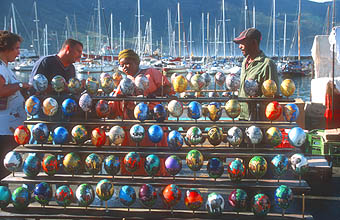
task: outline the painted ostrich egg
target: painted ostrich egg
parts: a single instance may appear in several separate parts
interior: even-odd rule
[[[262,133],[261,129],[255,126],[251,126],[247,128],[246,127],[245,133],[251,144],[257,144],[261,142],[263,137],[263,133]]]
[[[11,196],[12,198],[11,191],[7,188],[9,187],[4,186],[0,186],[0,209],[6,208],[9,204],[11,201]]]
[[[22,165],[23,161],[21,154],[15,151],[11,151],[6,154],[6,155],[3,162],[4,166],[7,170],[11,172],[15,172],[19,171]]]
[[[158,156],[154,154],[150,154],[145,158],[144,167],[144,168],[146,172],[149,176],[155,176],[157,174],[160,169],[161,163],[160,165],[160,160]]]
[[[227,133],[227,139],[230,144],[234,147],[238,146],[242,143],[243,139],[243,133],[241,129],[237,127],[233,127],[229,129]]]
[[[115,88],[116,86],[117,88],[122,78],[122,76],[120,72],[116,72],[112,74],[112,76]]]
[[[124,95],[130,95],[128,96],[134,95],[135,88],[135,84],[134,83],[129,77],[125,77],[125,78],[121,80],[119,85],[122,93]]]
[[[158,104],[154,106],[153,111],[153,115],[154,119],[158,122],[164,122],[165,118],[166,120],[167,114],[167,113],[163,105],[162,104]]]
[[[291,189],[287,186],[285,185],[281,185],[275,190],[274,194],[274,198],[277,205],[281,207],[281,208],[285,210],[286,209],[289,207],[293,199],[293,193]]]
[[[124,158],[123,163],[127,171],[132,173],[136,171],[136,170],[140,168],[141,163],[141,159],[138,153],[134,152],[129,152]]]
[[[308,159],[302,154],[298,153],[291,156],[290,161],[291,167],[295,174],[302,175],[309,171],[309,166]]]
[[[81,169],[82,165],[80,156],[76,153],[72,152],[70,153],[69,153],[64,157],[63,162],[64,170],[68,173],[72,174],[73,175],[79,173]]]
[[[299,108],[296,104],[292,103],[288,103],[290,104],[286,104],[283,108],[283,114],[285,119],[289,122],[293,122],[297,120],[299,115]]]
[[[280,130],[276,127],[270,127],[265,133],[265,139],[266,143],[270,144],[270,145],[275,147],[281,144],[282,140],[282,134]]]
[[[217,85],[222,86],[225,84],[226,78],[225,74],[222,72],[217,72],[215,76],[215,80]]]
[[[221,105],[219,102],[212,102],[210,103],[209,103],[207,107],[208,111],[208,116],[210,120],[214,121],[218,121],[220,118],[222,114],[222,110]]]
[[[99,127],[95,128],[94,128],[91,133],[91,140],[93,145],[97,147],[99,147],[103,146],[106,142],[106,134],[105,130]]]
[[[133,141],[138,143],[142,141],[144,139],[145,135],[145,131],[144,127],[138,124],[133,125],[130,129],[130,136]]]
[[[118,174],[120,170],[120,160],[118,156],[112,155],[108,155],[104,160],[104,168],[106,172],[110,175],[114,176]]]
[[[44,75],[40,74],[36,74],[33,78],[33,80],[32,84],[34,89],[38,92],[42,92],[46,90],[48,86],[48,81],[46,77]]]
[[[15,209],[20,210],[25,210],[28,206],[30,202],[31,196],[28,190],[29,189],[23,188],[25,187],[20,186],[13,191],[11,201],[12,199],[12,203]]]
[[[22,145],[24,145],[28,143],[30,139],[31,135],[31,133],[29,129],[25,126],[23,125],[21,125],[17,127],[14,132],[14,138],[17,144]]]
[[[95,193],[91,185],[89,184],[84,183],[80,185],[79,185],[76,190],[76,198],[79,205],[83,207],[87,207],[87,206],[91,205],[95,198]]]
[[[262,217],[267,215],[270,210],[270,207],[271,205],[269,197],[267,195],[263,194],[259,193],[261,194],[256,194],[252,200],[251,205],[251,209],[253,212],[255,216],[257,216]]]
[[[226,89],[233,91],[238,91],[238,90],[240,86],[240,78],[234,74],[228,74],[226,78]]]
[[[261,156],[254,156],[249,162],[249,170],[252,175],[256,178],[260,178],[266,174],[267,170],[267,162],[265,158]]]
[[[187,111],[188,117],[192,118],[193,119],[199,119],[201,117],[202,113],[202,107],[200,103],[195,101],[193,101],[189,103]]]
[[[69,206],[72,202],[74,199],[74,195],[72,190],[69,186],[65,185],[62,185],[56,189],[55,195],[55,199],[58,205],[65,207]]]
[[[109,106],[107,101],[105,100],[99,100],[96,105],[95,110],[96,108],[96,113],[99,118],[107,118],[109,116],[110,112]]]
[[[100,82],[101,86],[102,89],[105,94],[109,94],[113,91],[114,87],[114,82],[112,77],[108,74],[109,75],[100,78]]]
[[[265,116],[271,121],[273,121],[277,119],[281,116],[282,111],[282,107],[281,106],[277,101],[272,101],[274,102],[270,102],[266,107],[265,112]]]
[[[187,190],[184,196],[184,203],[188,209],[193,210],[198,210],[201,206],[203,204],[203,200],[201,192],[197,189],[195,188],[191,188]]]
[[[32,135],[34,140],[37,141],[38,144],[42,144],[46,142],[49,136],[49,130],[46,124],[42,123],[37,123],[39,124],[35,124],[32,128]]]
[[[208,88],[211,83],[211,78],[209,74],[210,73],[204,72],[205,73],[201,74],[201,76],[203,79],[205,83],[205,87]]]
[[[144,93],[149,87],[149,80],[144,74],[140,74],[136,76],[135,81],[136,88],[141,94],[145,94]]]
[[[224,209],[225,204],[223,196],[217,193],[213,192],[208,195],[206,203],[206,209],[207,209],[209,214],[213,216],[221,216]]]
[[[162,199],[166,206],[167,205],[169,207],[174,207],[181,199],[181,191],[177,185],[173,184],[168,184],[162,191]]]
[[[148,105],[143,102],[135,106],[134,111],[134,115],[136,119],[142,122],[148,119],[149,115],[149,110]]]
[[[194,73],[192,72],[188,72],[185,77],[188,82],[190,87],[192,86],[191,83],[191,79],[194,75]]]
[[[186,133],[186,137],[190,145],[197,145],[201,143],[202,137],[202,132],[200,128],[195,126],[193,126],[188,129]]]
[[[173,176],[174,176],[180,172],[182,168],[182,161],[178,156],[174,155],[170,155],[165,161],[165,168],[168,173]]]
[[[150,184],[144,184],[140,187],[139,191],[138,196],[139,194],[139,200],[142,204],[144,207],[149,208],[153,207],[155,204],[157,200],[157,190]]]
[[[176,72],[172,74],[170,80],[171,83],[173,84],[174,79],[181,74],[178,73]]]
[[[85,160],[85,163],[84,163],[86,171],[90,173],[92,175],[98,174],[101,170],[102,166],[102,159],[99,155],[95,153],[92,153],[88,155]]]
[[[225,108],[227,114],[230,118],[234,118],[238,117],[241,111],[241,107],[238,101],[239,100],[233,99],[231,99],[226,103]]]
[[[244,88],[245,94],[248,96],[257,96],[258,94],[259,87],[257,81],[256,81],[252,79],[247,79],[246,81],[245,79]]]
[[[103,179],[99,181],[96,186],[96,193],[100,200],[107,201],[113,196],[114,192],[114,186],[112,182],[107,179]]]
[[[242,161],[243,160],[238,159],[234,159],[236,160],[231,161],[227,167],[228,174],[232,182],[238,182],[242,180],[245,176],[246,170],[245,166]]]
[[[163,136],[164,133],[162,128],[158,125],[153,125],[149,127],[148,132],[148,136],[150,140],[154,143],[158,143],[162,140]]]
[[[61,75],[57,75],[54,77],[53,78],[51,82],[52,88],[53,88],[55,92],[59,93],[64,91],[67,85],[67,83],[64,77],[60,76]]]
[[[182,75],[180,75],[174,78],[176,79],[173,80],[173,84],[174,90],[178,93],[180,93],[185,92],[188,85],[188,80]]]
[[[288,97],[294,94],[296,87],[294,81],[290,79],[286,79],[284,80],[283,80],[280,86],[280,90],[283,95],[287,97]]]
[[[218,158],[210,158],[207,164],[207,169],[208,173],[211,178],[218,178],[223,174],[224,170],[224,166],[222,161]]]
[[[61,126],[57,127],[53,130],[52,136],[53,142],[55,144],[65,144],[68,138],[68,133],[67,129]]]
[[[83,125],[77,125],[75,126],[74,126],[71,132],[72,137],[76,144],[82,144],[86,141],[88,137],[88,133],[86,129]]]
[[[237,212],[244,211],[246,210],[247,206],[247,201],[248,197],[246,192],[242,189],[235,189],[229,194],[228,201],[230,205],[233,209],[233,210]]]
[[[41,169],[41,161],[37,156],[32,154],[33,155],[29,155],[25,160],[23,164],[23,172],[26,176],[31,177],[35,177],[37,176]]]
[[[221,128],[214,126],[210,128],[207,134],[208,139],[209,143],[215,146],[220,144],[222,141],[223,137],[223,133]]]
[[[167,107],[170,114],[174,117],[180,117],[182,115],[183,111],[183,104],[179,101],[175,100],[171,100],[168,105]]]
[[[48,205],[49,201],[51,201],[52,197],[52,190],[51,185],[45,182],[41,182],[35,187],[34,192],[34,196],[35,200],[43,206]]]
[[[191,86],[193,90],[198,92],[202,90],[202,89],[205,85],[205,81],[204,80],[201,76],[200,74],[195,74],[195,75],[191,77],[190,82],[191,82]]]
[[[203,155],[200,151],[196,150],[193,150],[189,151],[186,157],[186,163],[189,168],[193,171],[199,171],[203,165],[204,160]]]
[[[121,203],[125,206],[130,207],[136,200],[136,193],[133,187],[126,185],[124,185],[120,190],[119,195],[119,199]]]
[[[117,125],[111,128],[109,132],[109,136],[111,144],[118,145],[122,144],[125,138],[125,132],[123,128]]]
[[[183,138],[181,134],[177,131],[176,130],[172,130],[169,134],[167,138],[168,148],[169,146],[170,150],[177,151],[181,149],[183,144]]]
[[[96,95],[99,88],[99,83],[97,79],[91,76],[86,80],[86,87],[87,93],[91,94],[92,95]]]
[[[87,93],[83,93],[79,99],[79,105],[81,109],[85,112],[87,112],[91,110],[92,104],[92,100],[91,96]]]
[[[25,110],[28,115],[33,116],[35,115],[39,112],[41,103],[39,99],[38,97],[37,99],[37,97],[33,95],[34,96],[30,96],[25,102]]]
[[[50,176],[53,176],[56,172],[58,169],[58,162],[57,158],[53,155],[49,155],[45,157],[42,162],[42,168],[45,173]]]
[[[289,143],[295,147],[301,147],[305,142],[306,138],[306,134],[302,128],[298,127],[295,127],[291,129],[290,130],[288,133],[288,137]]]
[[[64,100],[62,104],[62,111],[65,116],[70,116],[74,115],[74,114],[77,110],[77,106],[76,102],[72,99],[70,98],[68,98]]]
[[[276,81],[271,80],[267,80],[265,81],[264,81],[261,87],[262,93],[265,97],[274,97],[275,93],[276,95],[277,90],[277,86],[275,82]]]
[[[281,154],[277,155],[271,160],[271,164],[275,175],[279,177],[285,174],[288,170],[289,162],[288,158],[284,155],[279,155]]]
[[[45,115],[50,116],[52,116],[56,114],[58,110],[58,103],[54,98],[48,97],[50,98],[46,98],[43,102],[43,108],[42,108]]]
[[[82,88],[80,80],[76,78],[71,78],[70,80],[69,78],[68,87],[69,92],[71,92],[73,94],[79,94],[81,92]]]

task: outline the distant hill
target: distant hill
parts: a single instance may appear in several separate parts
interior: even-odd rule
[[[69,36],[80,39],[86,45],[86,35],[89,35],[92,49],[96,41],[95,34],[98,30],[97,5],[97,0],[37,0],[37,5],[39,24],[39,32],[42,40],[44,25],[48,26],[48,39],[50,53],[55,53],[64,39],[67,31]],[[221,8],[221,0],[180,0],[182,23],[182,30],[184,29],[188,38],[190,18],[192,22],[194,54],[200,56],[202,43],[201,28],[201,17],[204,12],[205,24],[208,12],[210,15],[210,42],[214,41],[214,30],[215,18],[219,24],[222,17]],[[102,34],[110,33],[110,13],[113,13],[114,43],[116,47],[119,43],[119,21],[126,34],[126,47],[134,47],[134,38],[137,34],[137,0],[126,0],[122,1],[102,0]],[[164,51],[167,51],[168,40],[167,9],[171,9],[172,28],[177,31],[177,0],[141,0],[141,20],[142,34],[144,35],[146,22],[152,17],[153,40],[155,49],[162,37]],[[327,20],[326,16],[328,3],[323,4],[302,0],[301,35],[301,50],[303,55],[309,55],[315,34],[324,34],[326,30]],[[33,0],[2,0],[2,10],[0,10],[0,27],[6,23],[9,28],[12,15],[11,5],[12,1],[15,7],[18,32],[26,39],[22,47],[29,47],[36,35],[34,19]],[[297,43],[296,26],[298,6],[298,0],[276,0],[276,28],[277,52],[282,56],[284,14],[287,15],[287,41],[286,52],[290,51],[292,55],[297,53]],[[252,11],[254,5],[256,12],[256,27],[261,30],[263,37],[261,47],[268,55],[272,55],[272,28],[271,17],[273,0],[248,0],[248,26],[252,26]],[[244,0],[225,0],[227,33],[227,40],[230,41],[233,37],[233,29],[237,36],[244,28]],[[226,52],[230,54],[230,43]],[[296,44],[291,44],[294,38]],[[214,48],[212,43],[210,51]],[[222,33],[219,38],[222,40]]]

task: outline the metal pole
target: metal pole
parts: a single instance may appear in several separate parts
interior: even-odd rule
[[[299,0],[299,7],[298,22],[298,60],[300,61],[301,56],[300,49],[300,36],[301,38],[300,34],[300,30],[301,32],[300,28],[301,12],[301,0]]]
[[[37,11],[36,0],[34,3],[35,19],[33,21],[35,22],[36,30],[36,34],[37,40],[36,38],[37,44],[37,54],[40,58],[40,41],[38,25],[39,21],[37,15]]]
[[[226,55],[226,34],[225,19],[225,4],[224,0],[222,0],[222,18],[223,34],[223,56],[225,59]]]
[[[286,24],[286,15],[285,13],[284,22],[284,35],[283,50],[283,57],[287,56],[286,55],[286,27],[287,29]]]
[[[202,57],[204,57],[205,52],[204,47],[205,47],[204,32],[204,13],[202,13]]]
[[[276,20],[276,2],[277,1],[273,0],[273,46],[272,50],[273,52],[273,56],[275,56],[275,43],[276,39],[275,38],[276,32],[275,28],[276,24],[275,26]]]
[[[178,52],[178,57],[181,57],[181,39],[180,24],[180,6],[179,1],[177,5],[178,21],[178,48],[179,54]]]

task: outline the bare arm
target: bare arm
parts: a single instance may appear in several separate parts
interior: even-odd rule
[[[0,77],[0,97],[8,97],[12,95],[17,91],[20,90],[19,83],[9,84],[6,85],[5,83],[5,79],[1,76]],[[25,83],[23,83],[23,88],[28,88],[30,87],[29,84]]]

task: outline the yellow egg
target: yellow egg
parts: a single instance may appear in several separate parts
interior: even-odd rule
[[[186,78],[182,75],[180,75],[176,77],[175,78],[173,81],[173,86],[175,91],[179,93],[185,92],[185,91],[187,87],[188,82]]]
[[[276,81],[271,80],[267,80],[263,82],[262,87],[262,92],[265,97],[274,97],[275,93],[276,95],[277,90],[277,86],[275,82]]]
[[[281,84],[280,88],[281,92],[284,96],[288,97],[294,94],[296,88],[295,85],[294,81],[290,79],[285,79]]]

